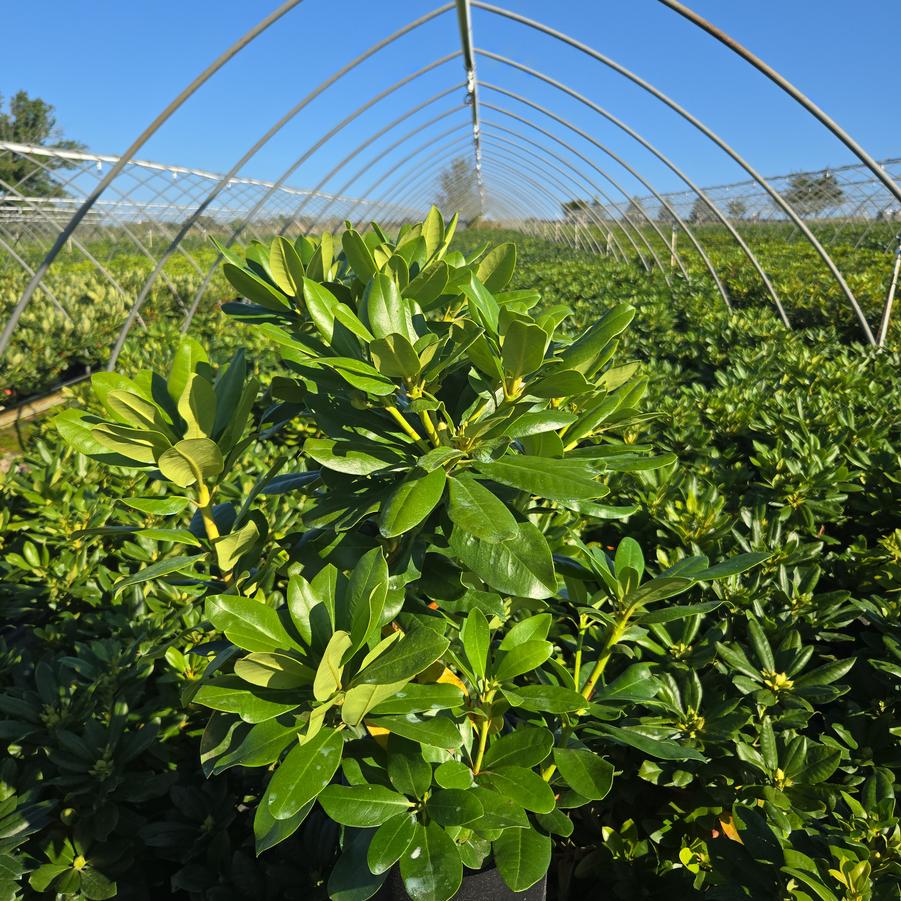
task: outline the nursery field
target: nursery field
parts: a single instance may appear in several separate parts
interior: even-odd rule
[[[147,305],[146,330],[128,342],[117,372],[75,386],[64,412],[39,424],[0,480],[0,898],[363,900],[372,896],[447,901],[470,874],[494,867],[514,892],[548,879],[549,899],[901,899],[901,832],[895,798],[901,779],[901,367],[897,327],[883,352],[868,348],[804,248],[773,242],[767,262],[800,328],[788,332],[734,258],[721,252],[734,312],[699,274],[693,285],[626,262],[487,228],[456,235],[434,215],[397,239],[379,233],[253,246],[229,259],[183,342],[172,292],[160,281]],[[61,262],[46,280],[73,320],[43,302],[29,308],[0,376],[9,398],[28,396],[103,360],[126,306],[88,267]],[[885,250],[849,247],[863,261],[853,283],[877,310],[889,269]],[[108,263],[128,292],[140,289],[148,265],[123,254]],[[199,277],[177,260],[168,276],[188,292]],[[0,272],[0,298],[17,297],[21,275]]]
[[[108,237],[86,241],[83,248],[104,266],[105,273],[79,252],[63,254],[49,271],[43,287],[23,315],[8,352],[0,363],[0,407],[55,388],[58,384],[103,366],[130,306],[153,268],[150,259],[135,252],[134,244],[111,228]],[[832,326],[848,341],[862,341],[860,325],[833,278],[812,247],[779,223],[742,226],[743,232],[779,294],[793,327]],[[890,224],[850,224],[813,229],[827,246],[871,323],[878,323],[890,281],[897,242],[897,226]],[[167,346],[171,329],[179,327],[206,271],[217,259],[210,242],[191,237],[165,265],[142,308],[142,318],[134,327],[125,351],[140,354],[146,344]],[[776,310],[761,279],[726,231],[716,226],[699,225],[694,230],[707,249],[734,306],[759,308],[762,316],[776,317]],[[649,246],[666,267],[671,253],[658,234],[645,227],[633,246],[615,231],[626,258],[617,249],[605,271],[634,268],[637,280],[642,269],[636,245],[650,264]],[[700,256],[683,236],[678,251],[696,292],[716,308],[723,303]],[[0,253],[0,322],[5,320],[28,280],[26,271],[9,259],[5,268]],[[600,230],[582,227],[574,234],[586,250],[607,250],[608,242]],[[228,294],[227,282],[217,268],[199,309]],[[15,249],[32,268],[39,265],[44,247],[23,240]],[[669,291],[659,270],[655,270],[649,291]],[[682,273],[676,268],[666,270],[675,286],[685,288]],[[507,239],[541,243],[511,232]],[[557,252],[580,255],[562,243]],[[503,235],[488,233],[485,238],[471,239],[474,247],[482,240]],[[548,241],[544,246],[551,254],[557,245]],[[889,334],[897,343],[897,328]]]

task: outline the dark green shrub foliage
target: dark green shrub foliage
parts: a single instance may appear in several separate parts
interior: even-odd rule
[[[728,317],[682,285],[675,300],[627,266],[522,242],[483,247],[432,212],[425,222],[390,239],[377,227],[226,254],[225,275],[243,299],[223,308],[246,327],[246,350],[212,361],[194,339],[183,340],[162,374],[96,375],[92,407],[67,409],[48,432],[2,481],[1,588],[7,616],[0,687],[0,733],[9,750],[0,772],[0,896],[254,898],[371,898],[395,864],[416,901],[450,898],[466,870],[493,863],[513,890],[525,889],[551,868],[554,897],[655,897],[877,899],[898,897],[900,833],[895,817],[900,565],[897,357],[845,346],[827,331],[790,334],[752,308]],[[254,373],[250,364],[275,350],[281,360]]]

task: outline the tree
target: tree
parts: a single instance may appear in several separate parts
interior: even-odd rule
[[[698,196],[689,215],[689,223],[697,225],[710,224],[718,221],[717,217],[713,210],[702,197]]]
[[[740,199],[735,198],[729,201],[727,205],[727,211],[730,217],[737,220],[743,219],[748,212],[748,208],[746,203]]]
[[[580,198],[564,201],[561,205],[563,219],[568,222],[579,222],[583,223],[587,221],[589,217],[590,204],[587,200]]]
[[[24,91],[19,91],[9,99],[8,111],[4,111],[4,98],[0,94],[0,141],[70,150],[84,150],[84,145],[71,140],[63,140],[56,123],[53,106],[39,98],[32,98]],[[9,152],[0,155],[0,194],[4,193],[4,186],[9,186],[26,195],[34,197],[52,197],[64,196],[65,192],[52,176],[50,170],[72,167],[73,161],[51,157],[36,157],[32,159],[25,155]]]
[[[629,204],[624,213],[622,218],[627,218],[630,222],[637,225],[644,224],[648,219],[647,214],[643,206],[640,198],[633,196],[630,200]]]
[[[784,198],[800,215],[814,215],[839,205],[845,199],[845,193],[834,174],[827,170],[819,173],[798,173],[790,176],[788,187],[783,193]]]
[[[481,216],[481,203],[475,173],[470,163],[463,157],[456,157],[440,175],[441,188],[437,205],[447,216],[458,212],[462,223],[471,224]]]

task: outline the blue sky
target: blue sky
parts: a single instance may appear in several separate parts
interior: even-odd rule
[[[49,0],[36,21],[33,4],[16,3],[5,8],[0,90],[5,95],[22,88],[53,103],[65,134],[102,153],[119,153],[190,79],[277,3],[273,0],[128,0],[84,0],[76,5]],[[774,174],[850,162],[849,152],[776,88],[705,35],[654,0],[508,0],[510,8],[572,34],[657,84],[737,147],[763,174]],[[306,0],[214,77],[138,154],[144,158],[223,171],[231,167],[263,131],[323,80],[373,43],[437,5],[420,0]],[[896,0],[692,0],[692,5],[793,79],[878,157],[901,156],[898,132]],[[482,10],[474,12],[475,44],[541,69],[603,105],[658,145],[703,185],[742,179],[742,172],[689,126],[621,78],[573,51]],[[305,109],[241,170],[247,176],[275,179],[330,128],[380,90],[459,47],[455,14],[449,11],[365,63]],[[361,166],[367,171],[347,189],[351,194],[380,189],[382,175],[409,152],[422,147],[413,164],[451,140],[465,153],[467,116],[460,88],[371,145],[358,162],[324,186],[335,191]],[[294,185],[313,186],[374,131],[433,94],[462,81],[462,63],[456,58],[389,96],[325,144],[289,179]],[[662,191],[679,187],[678,179],[634,143],[579,104],[527,76],[485,59],[479,62],[479,78],[533,98],[628,159]],[[543,115],[488,89],[481,97],[562,136],[566,130]],[[484,112],[484,118],[515,129],[572,160],[571,154],[505,114]],[[504,176],[500,140],[485,151],[499,184]],[[570,133],[569,139],[583,154],[602,159],[592,145]],[[644,193],[631,176],[610,164],[629,192]],[[418,133],[386,157],[381,152],[409,130]],[[424,163],[422,189],[426,194],[434,167]],[[455,125],[459,130],[441,141],[437,136]],[[424,124],[444,111],[449,114],[433,125]]]

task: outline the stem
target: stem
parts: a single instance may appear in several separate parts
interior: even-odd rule
[[[206,485],[202,480],[198,480],[198,498],[197,502],[201,515],[206,535],[210,542],[213,542],[221,536],[213,515],[212,500],[211,493]],[[230,572],[222,572],[222,579],[227,584],[232,583],[232,573]]]
[[[388,405],[384,408],[400,426],[407,435],[412,438],[423,451],[429,451],[428,446],[419,434],[394,405]]]
[[[420,414],[420,419],[434,447],[438,447],[441,445],[441,441],[437,433],[434,422],[432,421],[430,413],[427,411],[422,411]]]
[[[614,647],[619,641],[625,631],[629,616],[631,611],[627,611],[620,620],[613,625],[608,632],[600,655],[582,691],[584,697],[589,701],[593,693],[597,682],[603,673],[610,658]]]
[[[587,622],[585,616],[581,615],[579,621],[579,630],[573,677],[575,685],[578,686],[580,678],[582,658],[584,636],[587,626]]]
[[[198,493],[198,504],[207,537],[210,541],[214,541],[221,536],[214,518],[212,509],[211,496],[208,488],[203,482],[199,482]]]
[[[489,709],[489,714],[484,720],[480,726],[479,737],[479,743],[476,760],[472,772],[476,775],[480,772],[487,745],[487,742],[491,719]],[[483,702],[489,706],[492,702],[496,691],[492,690],[484,697]]]
[[[595,664],[593,669],[581,692],[587,701],[591,699],[598,681],[603,673],[615,647],[626,630],[627,624],[632,611],[627,609],[620,619],[613,624],[608,630],[598,659]],[[548,783],[556,770],[556,764],[550,763],[542,771],[541,776]],[[573,730],[572,726],[567,726],[561,733],[561,745],[565,746],[566,741]],[[581,667],[581,630],[580,632],[580,644],[577,656],[577,666]]]

